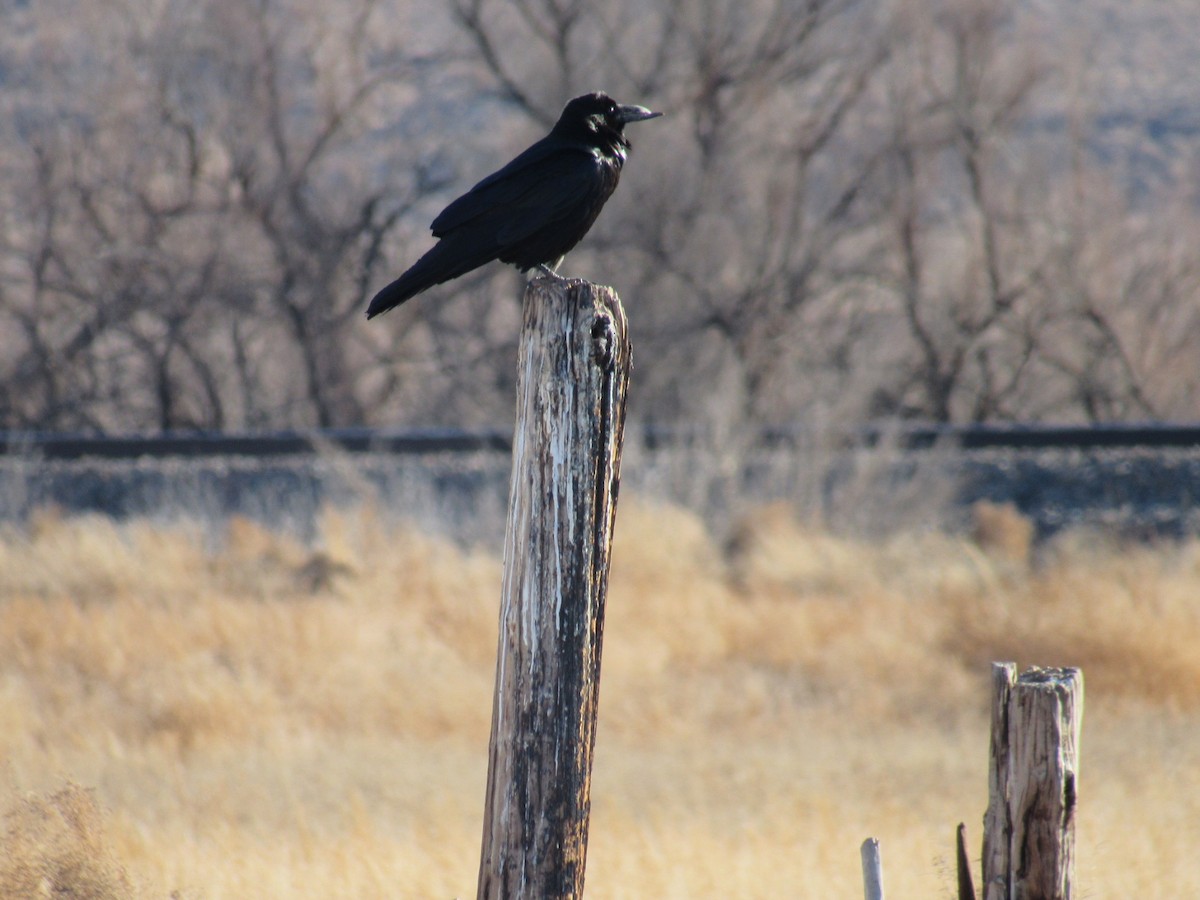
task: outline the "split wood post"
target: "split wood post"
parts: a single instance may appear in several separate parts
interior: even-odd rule
[[[988,806],[984,817],[982,857],[983,900],[1008,900],[1010,861],[1011,820],[1008,803],[1009,753],[1009,720],[1011,691],[1016,682],[1016,664],[1007,662],[992,664],[992,697],[989,760]]]
[[[1083,675],[1079,669],[1031,668],[1016,679],[1014,663],[994,663],[991,756],[989,767],[989,806],[984,818],[983,865],[984,900],[1069,900],[1074,878],[1074,833],[1080,736],[1083,708]]]
[[[578,280],[535,278],[526,290],[520,340],[509,518],[506,531],[497,664],[478,892],[480,900],[579,898],[583,890],[604,613],[621,456],[626,394],[631,358],[624,312],[613,289]]]

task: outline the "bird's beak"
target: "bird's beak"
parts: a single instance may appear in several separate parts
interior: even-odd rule
[[[618,107],[618,117],[623,124],[655,118],[664,115],[660,112],[654,112],[644,107],[635,105],[622,105]]]

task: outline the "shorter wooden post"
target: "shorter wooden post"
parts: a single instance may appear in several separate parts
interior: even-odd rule
[[[1013,681],[1014,665],[997,663],[993,669],[992,759],[983,851],[984,900],[1069,900],[1074,878],[1074,832],[1080,733],[1083,707],[1083,678],[1081,670],[1032,668]]]
[[[864,884],[864,900],[884,900],[884,894],[882,864],[878,838],[868,838],[862,843],[860,850]]]

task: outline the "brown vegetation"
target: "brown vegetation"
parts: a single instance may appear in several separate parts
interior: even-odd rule
[[[1096,898],[1197,893],[1200,877],[1188,844],[1198,814],[1197,713],[1200,544],[1124,547],[1081,534],[1062,537],[1023,568],[956,537],[907,534],[868,544],[799,524],[779,506],[745,522],[734,570],[702,523],[685,511],[626,500],[618,524],[605,645],[587,888],[593,897],[853,896],[860,891],[857,846],[868,833],[881,838],[889,888],[900,896],[936,896],[953,884],[951,838],[961,819],[975,845],[985,803],[988,662],[1083,666],[1088,681],[1079,816],[1079,883]],[[310,547],[237,519],[216,543],[197,527],[43,515],[27,533],[8,529],[0,539],[0,732],[6,836],[0,855],[0,893],[68,887],[81,896],[213,897],[282,896],[467,897],[475,881],[495,648],[498,560],[385,522],[365,507],[324,513],[319,539]]]
[[[971,505],[971,536],[981,549],[1002,559],[1006,559],[1019,567],[1029,564],[1036,529],[1032,521],[1023,516],[1014,503],[997,503],[981,500]]]
[[[131,895],[133,888],[124,870],[107,845],[104,819],[92,793],[70,783],[47,797],[24,798],[6,810],[3,841],[4,852],[0,856],[0,895],[11,898],[68,896],[82,900],[121,900]]]

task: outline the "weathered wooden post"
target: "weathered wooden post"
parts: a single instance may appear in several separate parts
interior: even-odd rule
[[[509,519],[506,531],[497,664],[478,896],[498,900],[580,897],[583,889],[604,612],[623,435],[626,390],[631,361],[624,314],[614,290],[582,281],[537,278],[527,287],[520,341]]]
[[[1083,678],[1081,670],[1031,668],[1016,679],[1014,663],[998,663],[993,666],[993,699],[991,753],[989,769],[989,805],[984,820],[983,863],[984,900],[1066,900],[1071,897],[1074,874],[1074,832],[1080,735],[1083,707]]]

